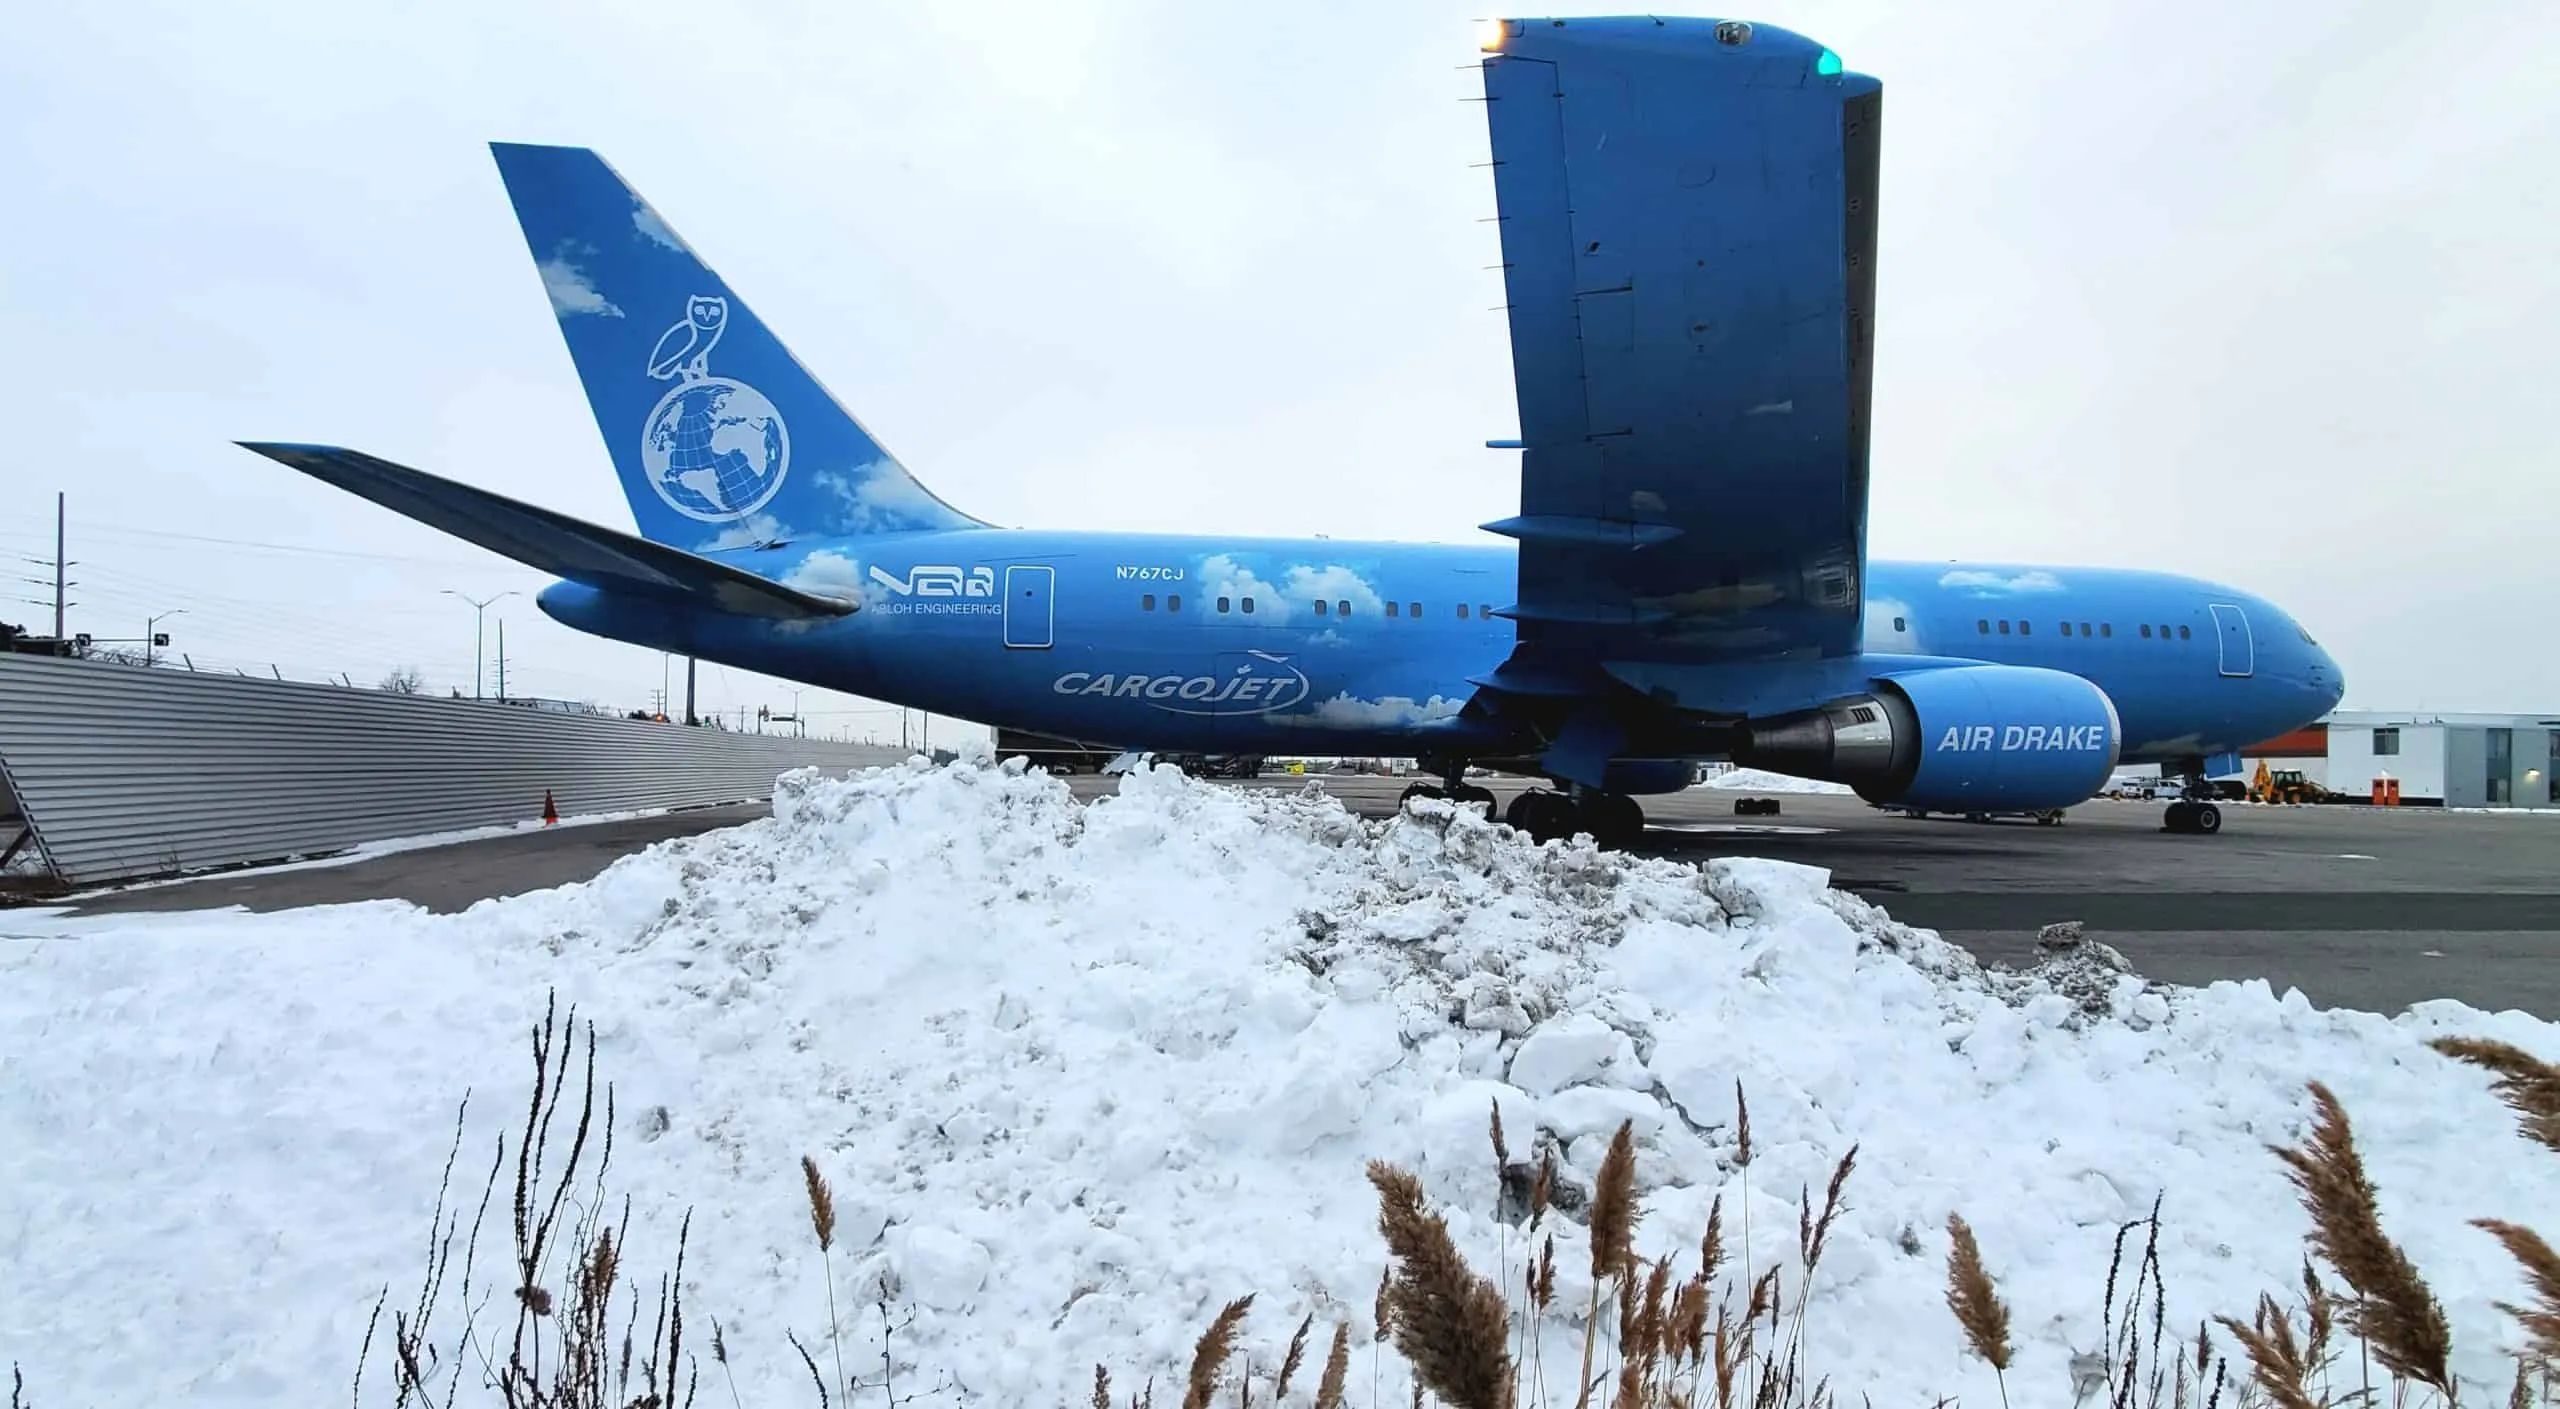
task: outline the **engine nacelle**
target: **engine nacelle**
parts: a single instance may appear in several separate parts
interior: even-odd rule
[[[2121,723],[2111,700],[2094,683],[2066,672],[2031,667],[1969,666],[1898,674],[1876,680],[1874,693],[1837,700],[1819,709],[1751,724],[1733,756],[1741,764],[1849,785],[1868,802],[1940,811],[2035,811],[2070,806],[2097,794],[2114,771],[2121,749]]]

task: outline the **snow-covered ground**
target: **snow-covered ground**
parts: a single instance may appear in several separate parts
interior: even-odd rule
[[[1369,1403],[1369,1308],[1384,1260],[1366,1158],[1416,1167],[1478,1266],[1519,1265],[1520,1236],[1498,1224],[1486,1115],[1499,1100],[1516,1160],[1552,1131],[1569,1181],[1586,1186],[1618,1121],[1640,1133],[1641,1254],[1693,1253],[1717,1192],[1756,1269],[1794,1254],[1798,1199],[1856,1142],[1859,1161],[1810,1306],[1810,1363],[1848,1403],[2000,1402],[1943,1304],[1948,1212],[1968,1218],[2013,1316],[2018,1402],[2068,1403],[2070,1354],[2095,1347],[2110,1242],[2163,1193],[2168,1323],[2180,1327],[2298,1285],[2303,1221],[2267,1144],[2300,1138],[2308,1078],[2330,1082],[2354,1116],[2386,1218],[2447,1304],[2470,1400],[2503,1391],[2501,1300],[2525,1289],[2475,1217],[2545,1218],[2560,1205],[2560,1159],[2522,1142],[2482,1078],[2422,1046],[2435,1033],[2486,1035],[2560,1058],[2560,1031],[2528,1017],[2433,1004],[2399,1018],[2318,1010],[2257,983],[2156,990],[2083,957],[2032,977],[1993,974],[1794,865],[1737,859],[1696,868],[1547,846],[1435,803],[1374,824],[1319,796],[1218,788],[1157,770],[1087,807],[1055,780],[994,765],[981,746],[958,766],[786,779],[772,819],[653,847],[586,883],[435,916],[392,902],[264,915],[0,919],[0,1357],[22,1362],[32,1403],[314,1403],[342,1397],[374,1298],[412,1296],[457,1100],[474,1093],[456,1193],[471,1203],[493,1139],[524,1117],[527,1033],[552,989],[599,1025],[599,1070],[616,1088],[614,1187],[638,1198],[627,1266],[654,1276],[689,1205],[689,1345],[719,1321],[744,1403],[815,1401],[785,1329],[821,1336],[829,1306],[797,1161],[814,1154],[839,1201],[835,1274],[850,1370],[877,1371],[879,1320],[864,1292],[895,1274],[902,1393],[953,1380],[980,1404],[1082,1402],[1097,1359],[1125,1386],[1173,1377],[1221,1303],[1257,1292],[1242,1348],[1265,1373],[1302,1314],[1352,1325],[1354,1402]],[[1572,1224],[1559,1240],[1559,1305],[1579,1306],[1586,1252]],[[1580,1334],[1553,1327],[1543,1362],[1566,1403]],[[1750,1095],[1755,1160],[1733,1169],[1735,1081]],[[483,1289],[508,1228],[503,1186],[481,1251]],[[1376,1402],[1405,1402],[1405,1372],[1388,1360]],[[729,1397],[706,1363],[702,1403]]]
[[[1773,794],[1801,794],[1850,795],[1853,791],[1850,787],[1836,783],[1799,778],[1753,768],[1736,767],[1708,777],[1700,786],[1711,789]]]

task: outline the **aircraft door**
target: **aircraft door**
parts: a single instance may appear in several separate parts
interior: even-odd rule
[[[2254,671],[2254,644],[2252,632],[2243,609],[2237,605],[2211,604],[2209,609],[2216,624],[2220,655],[2220,673],[2226,677],[2250,677]]]
[[[1054,646],[1054,568],[1047,565],[1008,565],[1005,570],[1003,621],[1003,643],[1011,649],[1048,649]]]

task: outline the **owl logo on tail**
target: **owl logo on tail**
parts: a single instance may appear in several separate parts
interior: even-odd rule
[[[728,310],[725,298],[714,295],[697,295],[689,297],[685,319],[666,331],[651,354],[647,369],[649,377],[660,380],[680,379],[684,384],[709,379],[708,356],[725,329]]]

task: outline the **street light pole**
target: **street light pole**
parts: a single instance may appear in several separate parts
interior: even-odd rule
[[[174,609],[147,618],[143,642],[146,650],[146,667],[153,665],[155,658],[153,654],[156,640],[156,625],[158,621],[180,614],[184,614],[187,609]]]
[[[483,672],[482,667],[483,654],[482,650],[485,609],[489,604],[509,596],[520,595],[512,590],[499,593],[485,599],[475,599],[452,589],[442,589],[442,595],[453,595],[475,607],[475,669],[474,700],[482,699]]]

